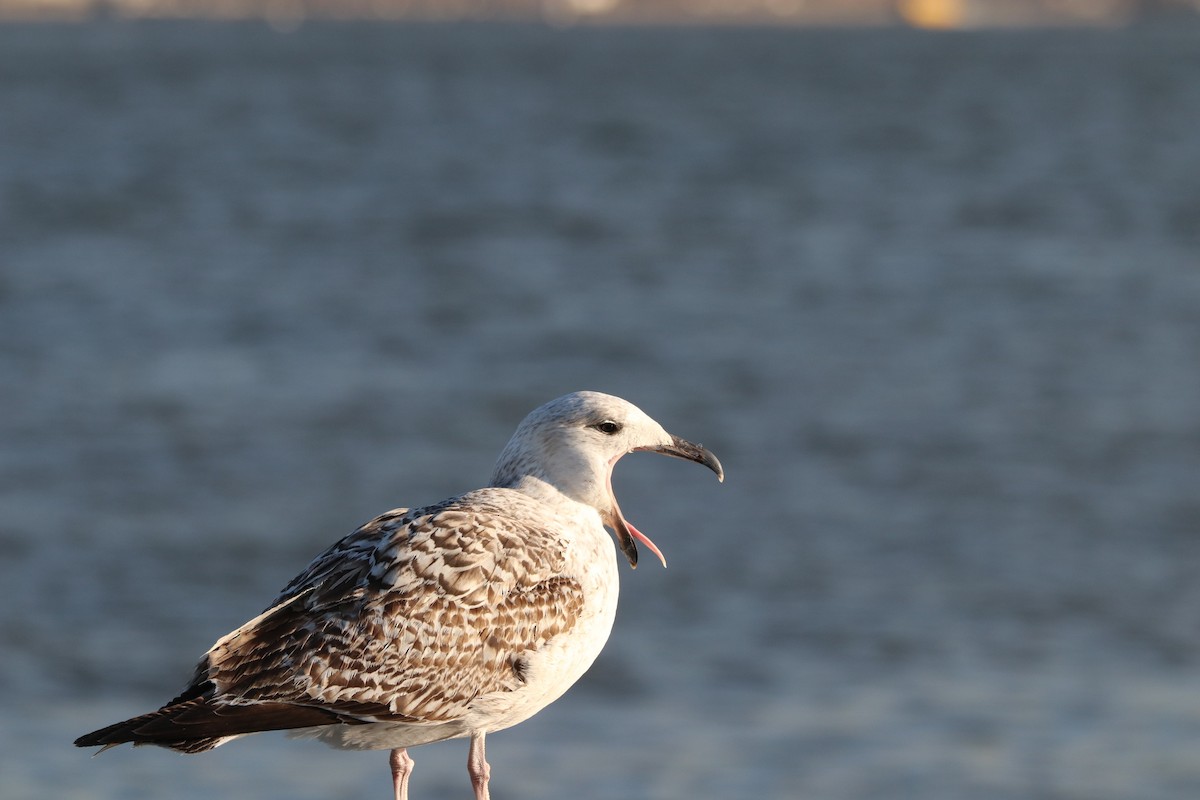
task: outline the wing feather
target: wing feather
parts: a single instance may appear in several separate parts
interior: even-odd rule
[[[328,550],[286,587],[273,607],[218,642],[200,665],[196,678],[213,684],[216,698],[231,704],[262,703],[313,706],[341,715],[435,723],[461,718],[477,696],[520,687],[523,657],[573,626],[584,604],[579,581],[563,574],[565,544],[556,526],[546,519],[544,509],[512,491],[485,489],[432,508],[392,511],[370,522]]]
[[[397,509],[372,520],[329,548],[288,584],[263,613],[219,640],[200,662],[187,689],[161,709],[81,736],[76,745],[156,744],[191,753],[210,749],[234,736],[265,730],[384,721],[444,727],[466,715],[474,698],[521,687],[529,654],[573,627],[584,607],[580,582],[564,573],[566,544],[561,524],[529,497],[506,489],[483,489],[436,506],[415,510]]]

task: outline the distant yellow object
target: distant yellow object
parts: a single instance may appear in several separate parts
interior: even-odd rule
[[[964,19],[964,0],[898,0],[898,11],[907,23],[915,27],[939,29],[960,27]]]

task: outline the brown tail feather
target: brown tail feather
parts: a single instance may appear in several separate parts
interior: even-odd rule
[[[206,698],[194,698],[168,705],[156,711],[114,724],[82,736],[73,743],[78,747],[97,746],[109,747],[128,742],[161,746],[189,753],[202,752],[218,745],[226,737],[271,730],[280,730],[359,721],[342,717],[330,710],[279,703],[260,703],[244,705],[217,704]]]

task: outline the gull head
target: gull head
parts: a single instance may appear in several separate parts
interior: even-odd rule
[[[665,559],[654,543],[623,517],[612,489],[611,477],[614,464],[627,453],[646,450],[707,465],[723,481],[723,468],[714,454],[702,446],[674,436],[633,404],[615,396],[582,390],[558,398],[534,410],[519,425],[497,462],[491,485],[512,488],[537,496],[557,493],[595,509],[611,532],[633,568],[639,559],[635,539],[648,547],[665,564]]]

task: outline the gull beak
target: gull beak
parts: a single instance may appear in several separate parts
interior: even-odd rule
[[[705,466],[712,470],[717,476],[719,482],[723,482],[723,468],[716,456],[706,448],[701,445],[692,443],[674,435],[670,444],[651,447],[639,448],[637,450],[647,450],[678,458],[695,462]]]
[[[611,488],[611,464],[609,474],[609,492],[612,499],[612,510],[606,521],[615,533],[619,547],[625,555],[632,569],[637,567],[638,553],[635,540],[643,543],[656,555],[665,568],[667,563],[662,553],[652,541],[624,518],[617,504]],[[712,452],[700,445],[689,442],[673,435],[669,444],[635,448],[634,452],[641,451],[649,451],[695,462],[706,466],[716,474],[719,481],[723,482],[723,469],[718,459]]]

